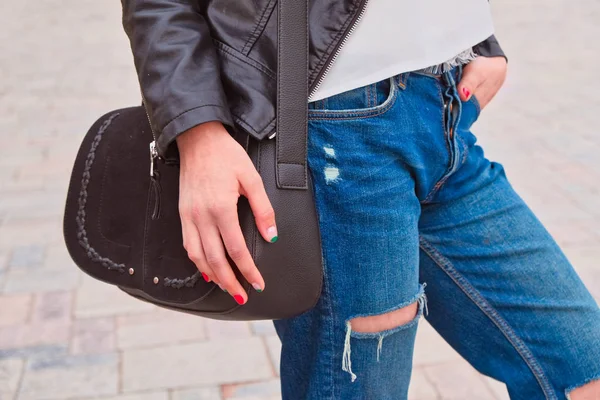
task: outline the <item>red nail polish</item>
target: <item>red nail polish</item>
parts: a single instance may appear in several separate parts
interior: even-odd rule
[[[470,97],[471,93],[466,87],[463,87],[463,93],[467,99]]]
[[[243,305],[244,303],[244,299],[241,295],[237,294],[233,296],[235,300],[239,305]]]
[[[205,273],[201,273],[203,278],[207,283],[208,281],[209,283],[210,279]]]

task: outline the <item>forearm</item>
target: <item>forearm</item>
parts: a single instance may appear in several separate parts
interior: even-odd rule
[[[122,0],[123,12],[123,26],[129,38],[145,106],[154,132],[158,139],[159,150],[164,152],[178,135],[199,124],[211,121],[218,121],[227,126],[233,125],[225,94],[221,84],[218,62],[208,25],[201,14],[192,3],[173,0]]]

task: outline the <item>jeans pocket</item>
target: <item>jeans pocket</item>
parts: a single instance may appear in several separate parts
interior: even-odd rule
[[[479,117],[481,113],[481,106],[476,96],[474,95],[472,95],[470,99],[466,102],[469,103],[471,103],[475,108],[476,112],[475,115],[475,119],[476,121]]]
[[[338,119],[343,120],[368,118],[378,116],[390,110],[394,104],[398,94],[398,87],[399,83],[397,77],[393,77],[373,84],[354,89],[320,100],[309,103],[309,108],[308,115],[310,120],[333,120]]]

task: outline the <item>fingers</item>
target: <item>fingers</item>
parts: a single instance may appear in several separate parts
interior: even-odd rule
[[[459,96],[462,101],[468,101],[471,97],[481,85],[483,85],[486,79],[485,75],[481,73],[479,69],[475,68],[476,66],[475,61],[472,63],[467,65],[464,69],[461,81],[459,83],[457,86],[459,92]]]
[[[278,238],[278,233],[275,218],[275,213],[265,190],[263,182],[260,176],[254,167],[248,169],[240,178],[241,189],[242,193],[248,200],[256,221],[257,228],[265,240],[272,243],[276,242]]]
[[[247,299],[247,294],[235,276],[231,267],[226,259],[225,252],[219,231],[215,224],[205,224],[199,227],[199,231],[206,261],[208,265],[214,273],[214,280],[218,281],[223,288],[234,298],[237,303],[241,305],[246,303]]]
[[[251,283],[252,287],[259,293],[264,290],[264,281],[254,262],[246,244],[240,225],[237,210],[233,209],[230,213],[221,216],[218,225],[224,244],[228,254],[247,281]]]
[[[248,199],[258,230],[264,239],[268,242],[275,243],[278,237],[277,228],[275,221],[275,212],[267,194],[262,180],[255,168],[248,168],[248,172],[240,177],[241,191],[244,196]]]
[[[193,262],[201,273],[203,278],[206,282],[210,282],[210,277],[215,276],[212,270],[206,261],[202,245],[198,231],[193,222],[185,218],[182,218],[182,228],[183,244],[188,254],[188,258]]]

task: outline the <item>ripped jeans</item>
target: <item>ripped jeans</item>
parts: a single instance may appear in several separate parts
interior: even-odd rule
[[[280,370],[283,400],[369,400],[406,399],[410,380],[414,342],[419,318],[424,315],[439,334],[480,372],[506,383],[512,400],[565,399],[571,389],[600,377],[600,309],[555,242],[509,184],[502,166],[485,158],[470,129],[481,111],[475,98],[461,103],[456,89],[461,67],[440,75],[408,73],[309,104],[309,161],[320,224],[325,275],[322,295],[315,308],[298,317],[273,322],[283,345]],[[417,303],[417,317],[392,329],[371,333],[355,332],[350,321],[356,317],[380,315]]]

